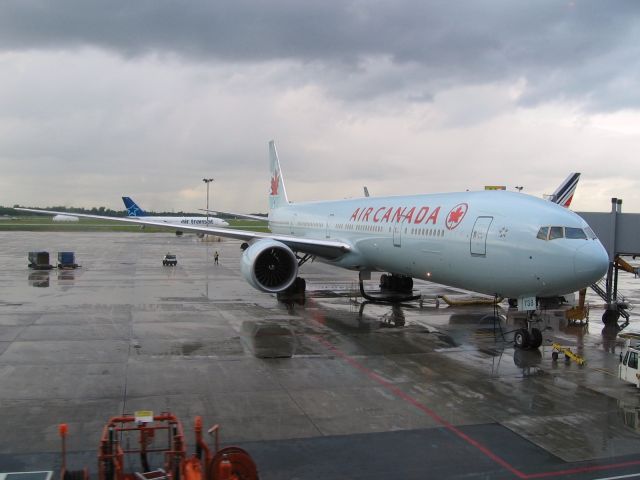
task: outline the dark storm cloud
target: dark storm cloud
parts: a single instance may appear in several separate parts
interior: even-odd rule
[[[486,0],[465,2],[412,0],[383,2],[374,0],[303,2],[298,0],[254,1],[177,1],[151,0],[94,2],[85,0],[16,0],[3,2],[0,18],[0,49],[69,49],[92,45],[129,57],[148,54],[170,54],[199,61],[253,62],[287,60],[313,65],[314,79],[342,98],[368,98],[403,91],[406,99],[429,98],[443,88],[460,85],[526,79],[527,87],[522,101],[532,103],[555,98],[576,98],[597,109],[615,109],[628,104],[640,105],[637,63],[640,41],[638,23],[640,4],[636,0],[605,2],[599,0],[547,1]],[[371,74],[367,62],[371,58],[388,59],[391,68]]]

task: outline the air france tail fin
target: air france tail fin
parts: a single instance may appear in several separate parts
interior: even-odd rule
[[[147,216],[146,212],[139,207],[130,197],[121,197],[127,210],[129,217],[134,217]]]
[[[281,169],[274,141],[273,140],[269,142],[270,171],[271,175],[270,185],[269,202],[270,211],[289,204]]]
[[[580,173],[571,173],[561,184],[556,190],[550,197],[551,201],[567,208],[569,208],[578,183],[580,177]]]

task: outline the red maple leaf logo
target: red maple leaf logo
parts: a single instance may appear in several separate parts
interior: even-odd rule
[[[279,175],[277,171],[276,171],[271,179],[271,191],[270,195],[272,196],[276,196],[278,195],[279,181]]]
[[[452,208],[447,217],[446,221],[446,225],[447,229],[451,230],[457,227],[464,217],[467,211],[468,207],[467,203],[461,203]]]

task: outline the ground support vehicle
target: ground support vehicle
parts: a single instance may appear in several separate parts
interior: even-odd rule
[[[28,267],[37,270],[49,270],[53,268],[53,265],[50,264],[49,253],[45,251],[35,251],[28,253],[28,258],[29,262]]]
[[[625,348],[620,354],[620,362],[618,368],[618,377],[625,382],[631,383],[640,389],[640,372],[638,359],[640,355],[640,345],[631,346],[630,344],[630,340]]]
[[[231,446],[220,449],[217,425],[207,431],[215,437],[215,446],[212,451],[203,439],[202,418],[196,416],[194,428],[196,453],[187,457],[185,440],[182,425],[174,414],[167,412],[156,415],[149,411],[142,411],[132,415],[125,415],[111,418],[103,429],[98,450],[98,480],[259,480],[257,468],[249,453],[239,447]],[[66,449],[67,425],[63,424],[59,427],[62,444],[62,463],[60,480],[89,480],[88,469],[74,471],[67,468],[66,457]]]
[[[58,262],[57,267],[60,269],[74,269],[80,267],[75,261],[75,256],[74,252],[58,252]]]
[[[176,255],[168,253],[163,257],[163,266],[176,266],[177,264],[177,259]]]
[[[552,346],[553,350],[552,355],[552,360],[557,361],[560,353],[564,354],[566,361],[573,361],[581,366],[585,364],[586,360],[581,356],[576,354],[569,348],[561,345],[557,343],[553,343]]]

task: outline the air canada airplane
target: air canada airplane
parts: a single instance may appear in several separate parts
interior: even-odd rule
[[[123,202],[127,210],[129,218],[130,217],[138,218],[142,220],[151,220],[157,222],[161,222],[173,225],[183,226],[188,225],[195,225],[228,226],[229,224],[225,221],[216,217],[206,217],[198,216],[194,217],[180,216],[153,216],[149,215],[141,208],[129,197],[122,197]]]
[[[412,287],[412,277],[490,295],[518,299],[519,308],[535,311],[536,299],[559,296],[577,291],[599,280],[608,270],[608,255],[592,230],[582,218],[561,205],[518,192],[500,191],[484,191],[379,197],[366,197],[333,201],[290,203],[275,146],[272,140],[269,144],[270,176],[268,222],[272,233],[261,233],[203,225],[181,225],[181,230],[239,239],[245,242],[240,271],[249,284],[263,292],[280,293],[305,284],[298,279],[298,268],[311,257],[333,265],[360,272],[361,279],[376,271],[390,273],[384,276],[388,289],[404,291]],[[162,227],[167,225],[150,217],[144,219],[107,217],[111,220]],[[48,214],[59,212],[27,209],[19,209]],[[96,215],[76,215],[81,217],[104,218]]]

